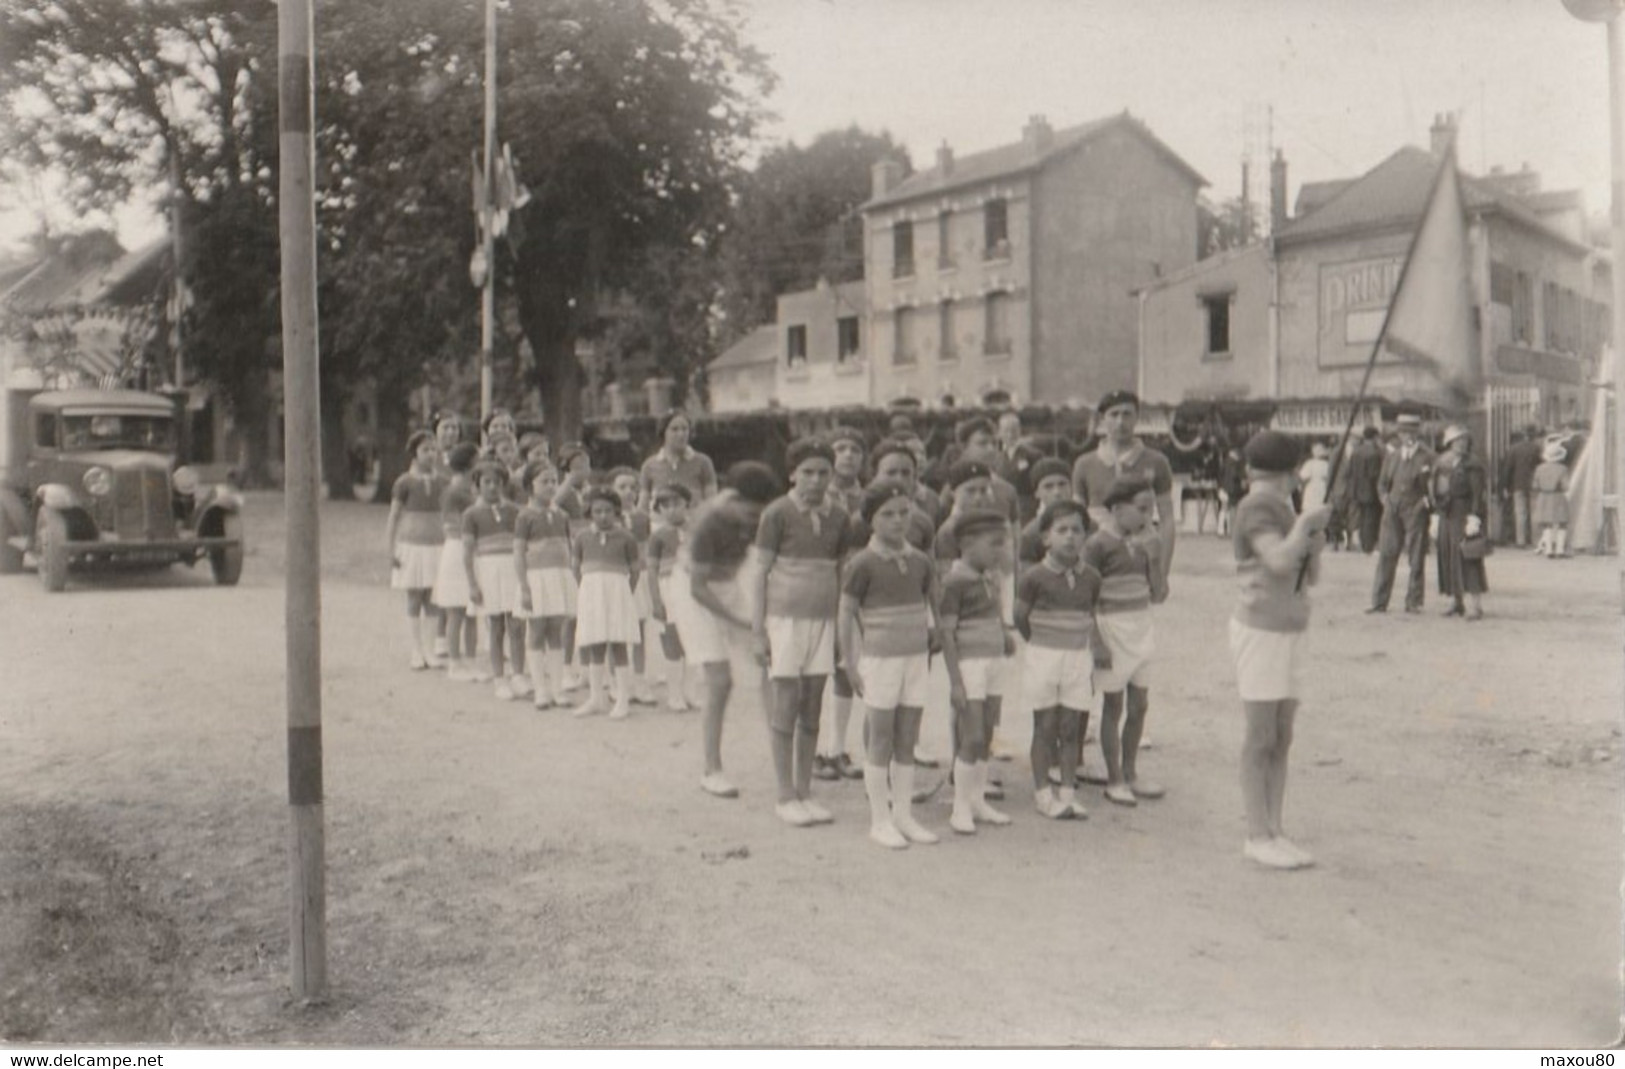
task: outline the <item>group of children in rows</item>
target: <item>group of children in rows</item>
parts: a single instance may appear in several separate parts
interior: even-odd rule
[[[426,433],[414,438],[414,470],[398,483],[388,531],[416,630],[414,665],[428,664],[426,607],[444,607],[452,651],[470,613],[490,620],[491,672],[502,698],[530,690],[539,708],[570,687],[562,663],[572,653],[589,671],[589,696],[577,714],[600,712],[609,703],[606,670],[614,673],[613,717],[624,717],[640,685],[628,668],[652,630],[669,664],[684,659],[706,678],[703,789],[722,798],[738,796],[721,765],[721,733],[736,662],[761,664],[779,819],[801,828],[834,819],[812,795],[812,779],[863,778],[873,841],[892,850],[939,841],[915,816],[915,758],[933,658],[940,657],[948,679],[953,743],[951,830],[966,835],[1011,819],[990,803],[1002,796],[990,774],[991,744],[1007,699],[1033,710],[1031,761],[1036,811],[1052,820],[1087,817],[1077,789],[1094,687],[1103,690],[1101,738],[1105,798],[1124,807],[1165,794],[1138,771],[1155,645],[1151,608],[1168,596],[1167,557],[1154,525],[1156,490],[1136,472],[1107,470],[1078,501],[1070,467],[1057,459],[1039,461],[1028,473],[1038,513],[1022,528],[1016,489],[994,473],[995,428],[975,417],[955,429],[960,452],[941,498],[919,482],[919,443],[887,438],[870,451],[855,430],[795,440],[787,449],[788,493],[768,466],[749,461],[730,468],[721,491],[702,503],[678,481],[654,488],[651,517],[638,506],[639,473],[617,470],[609,487],[593,487],[536,456],[515,480],[498,459],[476,460],[470,446],[452,448],[449,481],[435,498],[436,441]],[[1238,511],[1234,544],[1244,592],[1230,636],[1248,722],[1242,776],[1249,823],[1246,856],[1272,868],[1302,868],[1310,858],[1281,834],[1280,811],[1308,603],[1296,573],[1324,546],[1324,508],[1299,518],[1289,498],[1297,457],[1292,440],[1266,431],[1247,446],[1253,491]],[[861,771],[846,752],[852,700],[865,709]],[[834,677],[834,725],[821,731],[825,684]],[[686,705],[680,666],[668,680],[668,700]],[[528,621],[530,686],[518,674]],[[1102,411],[1139,402],[1122,392],[1103,401]]]

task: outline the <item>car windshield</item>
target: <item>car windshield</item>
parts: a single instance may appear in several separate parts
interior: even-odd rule
[[[165,453],[174,452],[174,421],[165,416],[115,413],[65,415],[63,422],[62,440],[64,450],[80,451],[121,448],[147,450]]]

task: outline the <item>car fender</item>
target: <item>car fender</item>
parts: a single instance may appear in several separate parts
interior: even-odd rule
[[[198,537],[220,537],[223,532],[223,522],[226,515],[239,513],[241,509],[241,501],[228,498],[223,498],[215,501],[206,502],[198,512],[195,530]]]

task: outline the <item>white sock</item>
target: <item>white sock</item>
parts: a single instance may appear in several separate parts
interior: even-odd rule
[[[626,710],[630,704],[634,677],[632,669],[628,666],[614,666],[613,672],[616,688],[616,694],[615,707],[619,710]]]
[[[545,697],[551,697],[548,679],[545,651],[538,649],[530,649],[527,661],[529,673],[536,694]]]
[[[883,766],[866,763],[864,769],[864,781],[866,794],[869,802],[872,826],[877,828],[892,824],[888,798],[887,768]]]
[[[975,820],[972,800],[981,788],[977,775],[977,766],[956,758],[954,762],[953,820]]]

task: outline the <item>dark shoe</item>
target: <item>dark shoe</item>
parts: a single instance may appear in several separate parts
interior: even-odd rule
[[[853,780],[860,780],[864,778],[863,769],[854,763],[848,754],[843,753],[833,760],[841,778]]]
[[[813,777],[825,781],[833,781],[842,778],[834,759],[821,755],[815,755],[812,772]]]

